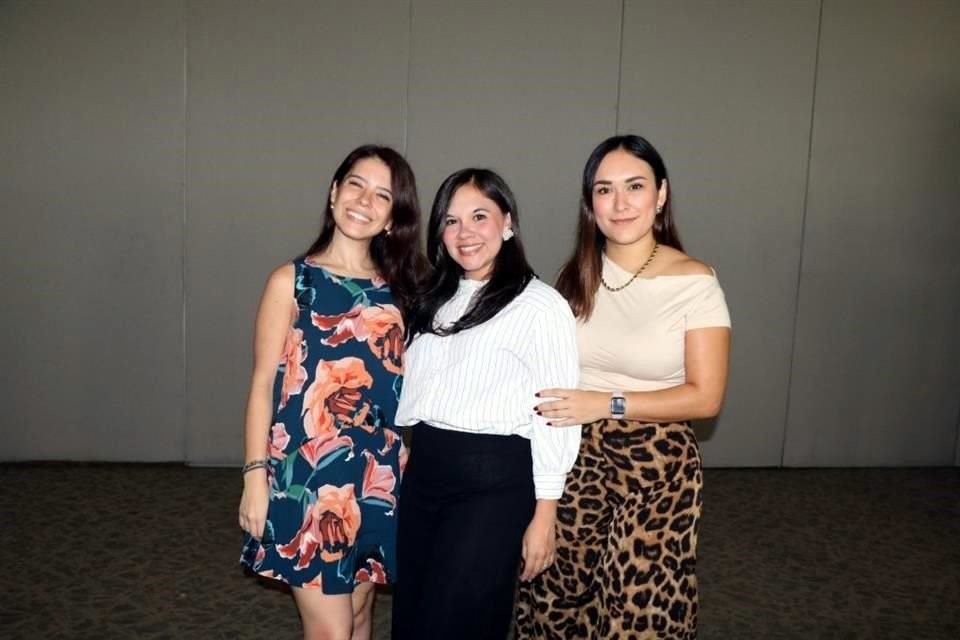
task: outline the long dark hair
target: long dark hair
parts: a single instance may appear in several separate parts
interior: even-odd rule
[[[606,239],[597,226],[592,204],[593,184],[599,164],[611,152],[620,149],[648,163],[653,170],[657,189],[667,180],[667,171],[661,156],[649,141],[638,135],[623,135],[608,138],[599,144],[589,156],[583,171],[576,243],[573,254],[561,269],[557,281],[557,289],[568,301],[576,317],[585,320],[591,315],[602,272],[602,254]],[[671,200],[672,189],[668,189],[661,213],[656,215],[653,226],[653,235],[656,242],[683,251],[673,219]]]
[[[420,279],[426,271],[426,262],[419,247],[420,225],[420,210],[414,173],[403,156],[390,147],[375,145],[363,145],[350,152],[336,170],[330,184],[327,201],[334,187],[340,184],[358,161],[368,158],[377,158],[390,168],[392,198],[390,233],[380,232],[371,241],[369,250],[371,259],[379,273],[389,285],[396,304],[405,316],[410,312],[416,298]],[[326,249],[332,240],[336,225],[329,206],[325,206],[321,229],[317,238],[301,257],[317,254]]]
[[[429,221],[427,243],[427,257],[433,269],[417,307],[412,313],[407,325],[408,340],[422,333],[432,333],[444,336],[454,334],[479,325],[493,317],[522,292],[535,274],[525,257],[520,237],[519,215],[515,197],[506,182],[496,173],[488,169],[468,168],[454,173],[443,182],[435,197]],[[475,296],[465,314],[450,327],[434,327],[434,319],[441,306],[455,295],[464,271],[449,255],[443,242],[444,222],[452,199],[457,190],[466,185],[473,185],[497,205],[504,214],[510,213],[514,238],[504,241],[494,260],[489,281]]]

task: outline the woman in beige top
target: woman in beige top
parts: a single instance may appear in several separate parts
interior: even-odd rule
[[[566,297],[578,319],[578,347],[581,366],[580,389],[543,389],[537,410],[556,427],[583,424],[581,449],[558,508],[558,540],[554,565],[521,588],[517,612],[518,638],[695,638],[697,616],[696,545],[701,505],[702,476],[699,449],[688,420],[715,416],[720,409],[727,380],[730,321],[722,290],[711,267],[684,254],[673,223],[666,169],[658,152],[643,137],[628,135],[610,138],[595,148],[584,168],[577,243],[573,255],[560,272],[557,289]]]

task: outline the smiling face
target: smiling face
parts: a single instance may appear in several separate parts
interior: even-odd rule
[[[592,207],[597,226],[609,242],[620,245],[633,245],[639,243],[650,234],[659,207],[663,206],[667,196],[667,183],[664,179],[658,189],[653,168],[645,161],[622,149],[616,149],[605,156],[598,166],[592,187]]]
[[[331,188],[330,199],[334,221],[338,232],[353,240],[368,241],[381,232],[390,227],[393,201],[390,169],[383,161],[375,157],[367,157],[357,161],[340,182]]]
[[[503,231],[511,226],[510,212],[503,212],[497,204],[470,182],[460,187],[453,195],[443,221],[443,232],[442,239],[448,255],[463,269],[466,278],[480,280],[488,278],[503,242],[502,235]]]

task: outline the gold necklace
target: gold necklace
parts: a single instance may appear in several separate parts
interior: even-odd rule
[[[604,279],[601,273],[601,283],[604,288],[611,292],[617,292],[629,286],[647,267],[655,257],[659,244],[655,243],[652,252],[648,258],[636,273],[624,284],[617,287],[611,287]]]

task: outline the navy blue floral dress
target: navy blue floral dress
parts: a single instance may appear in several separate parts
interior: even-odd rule
[[[402,379],[403,323],[385,281],[341,277],[305,260],[294,261],[298,316],[288,334],[274,386],[274,416],[269,438],[270,503],[262,542],[246,536],[240,562],[258,574],[304,588],[321,588],[324,594],[348,594],[358,582],[391,583],[395,575],[396,512],[400,475],[407,454],[393,425]]]

